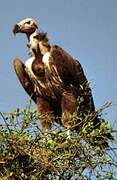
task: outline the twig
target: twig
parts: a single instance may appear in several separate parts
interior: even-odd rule
[[[8,130],[11,135],[11,128],[10,130],[8,123],[7,125],[6,119],[2,113],[1,111],[0,114],[3,119]]]

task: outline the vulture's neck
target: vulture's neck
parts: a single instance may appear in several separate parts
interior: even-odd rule
[[[37,30],[36,30],[33,32],[26,33],[28,41],[30,41],[36,34],[37,36]]]
[[[37,43],[38,43],[36,39],[33,37],[37,35],[37,31],[34,32],[30,34],[27,34],[28,42],[29,42],[29,46],[31,46],[31,48],[36,50],[37,48]]]
[[[30,43],[28,43],[29,51],[30,52],[32,57],[35,57],[36,60],[38,53],[40,55],[38,42],[36,38],[33,37],[37,35],[37,31],[35,29],[35,32],[31,33],[27,33],[28,42]]]
[[[30,34],[31,35],[27,34],[28,42],[30,43],[28,45],[30,50],[31,56],[35,59],[32,61],[37,61],[41,63],[42,62],[41,59],[42,61],[42,56],[43,56],[41,52],[39,47],[39,43],[37,39],[35,38],[34,37],[38,34],[36,30],[35,32]]]

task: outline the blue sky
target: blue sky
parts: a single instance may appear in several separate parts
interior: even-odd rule
[[[21,34],[14,36],[12,32],[13,25],[20,20],[27,17],[31,17],[35,19],[39,22],[39,26],[42,31],[47,31],[51,43],[59,45],[71,54],[71,55],[79,60],[83,67],[86,75],[88,79],[92,82],[94,100],[96,109],[103,105],[107,101],[111,101],[115,104],[117,104],[117,58],[117,0],[74,0],[70,1],[66,0],[20,0],[13,0],[11,1],[5,0],[0,2],[0,38],[1,42],[0,49],[0,92],[0,111],[10,111],[17,107],[24,107],[26,103],[29,98],[21,86],[14,72],[12,64],[13,59],[17,57],[21,59],[25,62],[28,57],[28,50],[26,45],[27,41],[26,37]],[[117,109],[115,108],[109,111],[106,117],[109,118],[112,116],[113,118],[117,117]]]

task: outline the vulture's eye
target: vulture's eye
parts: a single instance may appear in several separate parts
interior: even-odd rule
[[[30,24],[32,22],[28,21],[27,20],[27,24]]]

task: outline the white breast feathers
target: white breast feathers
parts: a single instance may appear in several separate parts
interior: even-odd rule
[[[40,85],[42,88],[46,88],[45,84],[41,81],[39,79],[33,72],[32,69],[32,64],[35,58],[33,57],[32,57],[26,61],[25,65],[26,67],[26,71],[33,82],[35,87],[35,90],[33,91],[38,92],[41,94],[41,92],[39,88]]]
[[[29,58],[25,63],[25,65],[31,72],[32,70],[32,64],[34,60],[34,57]]]
[[[49,64],[50,52],[46,52],[48,53],[45,53],[42,60],[45,65],[50,69]]]
[[[32,70],[32,64],[34,60],[34,57],[32,57],[28,59],[25,64],[27,73],[29,74],[29,76],[35,77],[35,76]]]

